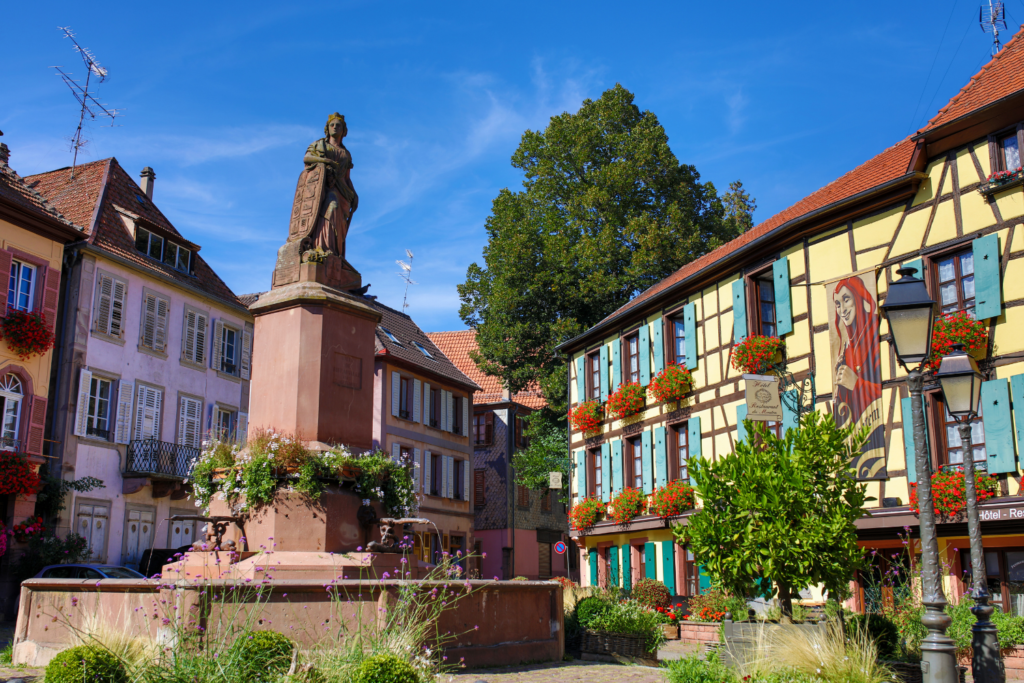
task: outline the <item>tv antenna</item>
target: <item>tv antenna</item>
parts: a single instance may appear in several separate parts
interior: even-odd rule
[[[412,250],[406,249],[406,253],[409,263],[399,260],[395,262],[400,266],[401,270],[398,274],[401,279],[406,283],[405,293],[403,299],[402,311],[404,313],[408,306],[407,300],[409,285],[419,284],[411,279],[412,263],[414,256]]]
[[[76,131],[70,140],[70,148],[73,153],[72,179],[77,161],[78,151],[89,143],[82,136],[84,123],[86,114],[93,120],[98,116],[109,117],[112,128],[115,117],[122,114],[119,110],[106,107],[96,99],[95,93],[90,90],[92,76],[97,76],[99,84],[104,82],[109,74],[108,70],[100,65],[96,57],[89,49],[81,47],[75,39],[75,35],[69,27],[57,27],[64,33],[64,37],[70,39],[74,45],[74,49],[82,58],[86,68],[86,76],[84,85],[75,80],[69,72],[65,72],[61,66],[54,66],[58,74],[71,91],[80,105],[80,117]]]
[[[989,0],[987,9],[983,6],[979,8],[979,23],[982,31],[993,35],[992,55],[995,56],[1000,50],[1002,46],[999,37],[999,29],[1008,30],[1005,18],[1005,7],[1002,0]]]

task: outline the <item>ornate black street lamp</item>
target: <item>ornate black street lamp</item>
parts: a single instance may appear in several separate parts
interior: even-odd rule
[[[955,644],[945,633],[952,620],[943,610],[948,604],[943,592],[931,480],[931,459],[926,447],[924,414],[922,393],[924,380],[920,366],[930,355],[935,306],[923,280],[916,277],[917,268],[903,267],[897,271],[901,278],[889,286],[885,302],[881,307],[888,321],[893,344],[899,361],[908,371],[907,381],[910,394],[913,420],[912,431],[914,439],[922,557],[922,602],[926,609],[921,621],[929,631],[921,645],[923,683],[957,683],[959,679],[955,655]]]
[[[984,559],[983,543],[977,499],[971,427],[971,422],[978,414],[982,376],[973,357],[966,353],[962,344],[956,344],[952,353],[943,357],[936,377],[940,383],[948,412],[957,420],[963,456],[967,515],[971,550],[973,589],[971,595],[975,602],[971,610],[977,618],[972,630],[972,670],[975,683],[1004,683],[1004,673],[998,640],[997,627],[989,620],[994,609],[989,603],[990,596],[987,587],[987,574]]]

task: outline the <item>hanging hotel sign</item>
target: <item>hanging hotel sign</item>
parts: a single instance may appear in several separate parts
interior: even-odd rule
[[[851,463],[858,479],[884,479],[888,476],[886,467],[884,421],[882,415],[882,389],[878,307],[875,269],[871,268],[823,283],[826,289],[833,391],[833,413],[838,426],[854,425],[859,428],[868,427],[869,437],[860,454]]]
[[[745,381],[745,394],[747,410],[747,419],[754,421],[782,421],[783,417],[780,393],[780,385],[778,377],[748,374],[743,376]]]
[[[562,489],[562,473],[560,472],[554,471],[549,473],[549,489]]]

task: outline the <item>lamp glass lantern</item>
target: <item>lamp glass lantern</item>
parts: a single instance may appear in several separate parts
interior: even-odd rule
[[[974,358],[966,353],[962,344],[956,344],[952,353],[943,357],[935,376],[939,381],[947,409],[952,416],[960,420],[977,415],[980,401],[980,392],[982,377]]]
[[[923,280],[915,276],[917,269],[912,267],[903,267],[896,272],[902,277],[889,286],[885,301],[881,307],[888,321],[897,357],[904,366],[920,364],[930,355],[935,309],[935,301],[931,299]]]

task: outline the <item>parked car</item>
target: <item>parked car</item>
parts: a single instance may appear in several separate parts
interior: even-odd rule
[[[34,578],[86,579],[142,579],[147,578],[140,573],[127,567],[96,564],[61,564],[44,567]]]

